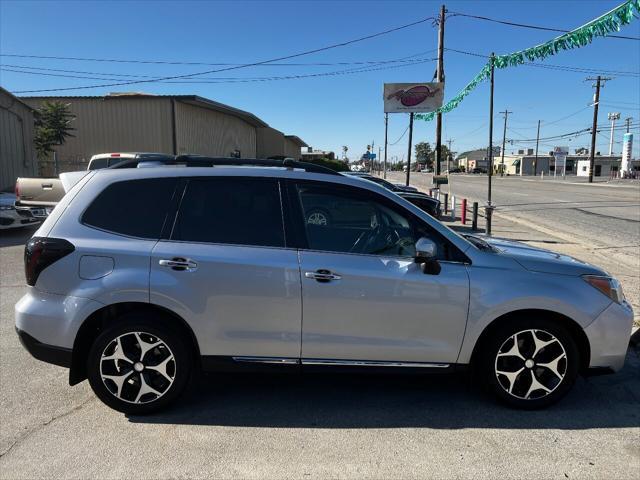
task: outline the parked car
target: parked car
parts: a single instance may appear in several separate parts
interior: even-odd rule
[[[15,308],[16,331],[26,349],[37,359],[68,367],[71,386],[87,378],[95,394],[109,407],[131,414],[145,414],[165,407],[178,398],[195,372],[270,367],[296,371],[320,367],[333,369],[346,366],[391,371],[447,371],[472,366],[479,381],[501,400],[513,406],[530,409],[548,406],[567,394],[580,372],[618,370],[623,366],[634,315],[617,281],[599,268],[567,256],[517,243],[458,235],[403,198],[379,186],[314,165],[288,161],[237,160],[249,168],[229,167],[229,159],[179,157],[175,162],[185,167],[123,168],[141,165],[138,161],[88,173],[72,188],[25,246],[27,291]],[[340,209],[343,222],[320,224],[307,221],[309,210],[321,205],[330,212]],[[185,168],[199,165],[216,168]]]
[[[473,174],[485,174],[487,173],[487,169],[479,167],[476,167],[471,170],[472,175]]]
[[[10,193],[0,192],[0,230],[16,228],[37,224],[44,215],[44,209],[38,208],[18,207],[15,205],[16,201],[16,196]]]
[[[418,192],[417,188],[400,184],[395,184],[388,181],[379,177],[363,172],[343,172],[344,175],[352,176],[368,180],[378,184],[391,191],[396,192]]]
[[[53,208],[62,198],[66,191],[61,178],[30,178],[20,177],[16,179],[15,192],[17,199],[17,205],[22,206],[39,206],[45,208],[45,216],[49,214]],[[127,160],[142,158],[149,160],[163,160],[174,157],[169,155],[153,153],[105,153],[92,156],[87,166],[87,171],[105,168],[112,166]]]
[[[440,219],[442,214],[441,203],[440,201],[425,194],[420,193],[400,192],[397,194],[436,219]]]

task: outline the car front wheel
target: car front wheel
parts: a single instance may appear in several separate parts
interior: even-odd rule
[[[516,322],[499,327],[487,342],[481,358],[484,381],[499,399],[512,406],[525,409],[544,408],[560,400],[573,386],[579,370],[579,352],[575,342],[569,333],[563,326],[551,321],[540,320]]]
[[[181,334],[157,321],[153,322],[146,319],[144,315],[126,314],[117,324],[101,333],[94,343],[90,351],[87,366],[89,382],[96,395],[109,407],[127,414],[148,414],[165,407],[176,399],[185,389],[190,378],[193,361]]]

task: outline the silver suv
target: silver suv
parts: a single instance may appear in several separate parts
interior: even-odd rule
[[[290,161],[250,161],[178,156],[177,165],[146,168],[142,161],[88,173],[71,189],[25,247],[25,267],[28,291],[15,307],[17,332],[25,348],[39,359],[70,368],[69,381],[72,386],[87,378],[96,395],[107,405],[124,413],[139,414],[155,411],[178,398],[196,372],[249,368],[290,369],[357,367],[390,371],[446,371],[473,365],[476,378],[503,401],[521,408],[541,408],[566,395],[579,373],[594,369],[615,371],[623,366],[634,315],[617,281],[598,268],[566,256],[512,242],[488,240],[456,234],[407,201],[378,185],[318,167]]]

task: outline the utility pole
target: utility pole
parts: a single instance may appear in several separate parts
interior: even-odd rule
[[[630,133],[630,124],[633,118],[634,117],[628,117],[625,119],[626,129],[626,133]]]
[[[489,148],[488,155],[489,159],[488,166],[488,194],[487,205],[485,210],[486,220],[486,234],[491,236],[492,198],[492,181],[493,159],[493,121],[494,113],[493,115],[494,97],[494,65],[495,55],[492,51],[490,58],[490,89],[489,130]]]
[[[384,153],[384,157],[383,178],[387,179],[386,178],[387,168],[387,158],[388,136],[388,113],[385,113],[385,138]]]
[[[540,126],[541,122],[542,121],[538,120],[537,133],[536,141],[535,158],[533,168],[533,170],[534,178],[537,174],[538,152],[539,145],[540,131]],[[523,168],[524,166],[521,161],[520,170],[521,168],[521,175],[523,172]]]
[[[614,131],[615,127],[616,120],[620,119],[621,115],[620,112],[613,112],[615,113],[610,113],[608,114],[608,118],[611,122],[610,142],[609,145],[609,156],[612,156],[613,152]]]
[[[438,57],[436,75],[436,82],[444,82],[444,68],[443,63],[444,41],[445,15],[446,12],[445,5],[442,5],[440,10],[438,38]],[[436,176],[440,174],[441,151],[442,144],[441,140],[442,134],[442,115],[439,111],[436,115],[436,134],[435,157],[435,168],[434,172]]]
[[[593,117],[591,145],[590,154],[590,158],[588,182],[593,184],[593,174],[595,159],[596,138],[597,128],[599,102],[600,94],[601,82],[605,82],[611,78],[604,78],[599,75],[595,79],[590,77],[585,80],[590,81],[596,80],[595,89],[596,89],[594,97],[594,113]]]
[[[411,159],[412,141],[414,114],[415,113],[411,112],[410,116],[409,132],[408,147],[407,164],[406,181],[406,186],[409,186],[410,180]]]
[[[504,120],[503,139],[501,153],[501,160],[500,177],[504,176],[504,154],[506,139],[506,132],[508,115],[514,112],[510,112],[506,108],[504,112],[498,112],[503,114],[504,116]]]

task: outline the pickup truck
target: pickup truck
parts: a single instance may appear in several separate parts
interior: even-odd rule
[[[15,188],[16,206],[36,206],[43,207],[44,216],[48,215],[65,194],[79,179],[75,171],[73,175],[61,174],[60,178],[17,178]],[[144,158],[148,160],[174,158],[170,155],[153,153],[105,153],[92,156],[87,167],[87,171],[106,168],[127,160]]]

